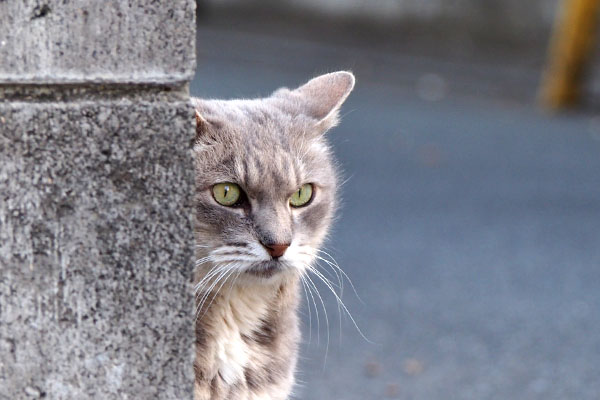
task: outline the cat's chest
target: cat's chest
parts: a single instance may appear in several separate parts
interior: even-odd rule
[[[219,375],[224,382],[229,385],[234,385],[244,380],[244,372],[248,365],[251,358],[250,350],[248,346],[243,340],[240,332],[236,329],[229,329],[225,328],[216,342],[215,361],[217,370]]]
[[[258,301],[255,296],[247,296],[241,295],[230,299],[223,307],[220,314],[219,332],[215,332],[215,359],[216,367],[221,378],[227,385],[234,385],[246,380],[245,376],[248,369],[262,363],[264,356],[252,338],[255,332],[260,329],[262,322],[267,318],[269,311],[267,305],[262,301]]]

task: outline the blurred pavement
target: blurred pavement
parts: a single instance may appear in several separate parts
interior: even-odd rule
[[[542,115],[531,106],[538,81],[539,55],[513,61],[491,53],[482,57],[436,57],[437,48],[412,46],[406,53],[326,40],[280,35],[261,26],[253,30],[222,22],[202,21],[198,33],[198,71],[190,89],[193,96],[223,98],[264,96],[281,86],[295,87],[318,73],[351,68],[357,75],[357,87],[343,108],[343,123],[329,134],[347,179],[343,189],[343,208],[327,248],[352,279],[364,304],[359,301],[346,283],[343,299],[372,345],[362,338],[347,317],[342,317],[340,333],[337,306],[323,284],[319,286],[328,306],[330,329],[329,347],[322,310],[318,343],[314,308],[309,344],[307,307],[305,343],[301,347],[298,400],[435,399],[600,399],[600,118],[584,112],[553,116]]]

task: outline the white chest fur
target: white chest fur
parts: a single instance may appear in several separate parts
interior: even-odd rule
[[[227,384],[232,385],[244,379],[244,371],[251,361],[251,353],[249,345],[242,337],[251,336],[252,332],[258,329],[268,311],[269,299],[272,295],[271,291],[267,291],[247,287],[243,288],[234,288],[229,295],[217,304],[214,315],[218,322],[215,334],[216,343],[215,362],[220,376]]]

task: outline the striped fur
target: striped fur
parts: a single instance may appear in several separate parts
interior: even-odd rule
[[[301,276],[314,261],[317,250],[325,238],[336,207],[337,176],[324,132],[337,124],[339,108],[353,88],[355,78],[346,71],[319,76],[296,90],[280,89],[271,96],[263,99],[225,101],[192,99],[197,112],[197,136],[194,149],[196,166],[195,225],[197,265],[195,275],[197,301],[196,322],[195,400],[288,400],[293,388],[299,335],[297,312]],[[221,182],[235,182],[247,193],[248,204],[235,208],[220,206],[212,197],[211,186]],[[305,183],[313,183],[314,189],[313,199],[307,207],[295,208],[289,206],[289,197]],[[262,243],[292,243],[280,259],[272,259]]]

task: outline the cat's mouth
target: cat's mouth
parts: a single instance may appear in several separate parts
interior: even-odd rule
[[[249,268],[244,272],[246,272],[252,275],[261,277],[265,278],[269,278],[278,273],[284,271],[287,267],[286,263],[276,260],[271,260],[255,264],[254,264]]]

